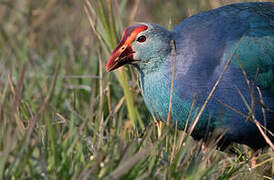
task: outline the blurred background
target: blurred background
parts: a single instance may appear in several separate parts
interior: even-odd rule
[[[128,158],[140,149],[141,145],[138,139],[147,125],[153,122],[151,115],[147,111],[142,99],[134,71],[126,67],[118,73],[105,73],[104,67],[110,52],[116,44],[124,28],[136,22],[153,22],[171,29],[185,18],[194,14],[236,2],[247,2],[242,0],[113,0],[91,1],[77,0],[0,0],[0,168],[0,178],[20,178],[27,179],[34,177],[41,179],[55,178],[73,179],[92,176],[101,178],[107,176],[117,167],[116,178],[126,175],[137,176],[145,172],[154,170],[164,174],[165,161],[158,163],[159,153],[150,156],[156,161],[149,166],[142,166],[144,171],[127,171],[120,167],[120,162]],[[213,178],[228,178],[236,173],[238,178],[244,176],[249,179],[254,176],[248,172],[248,160],[242,159],[242,155],[225,161],[221,160],[229,157],[225,154],[220,153],[215,155],[210,165],[206,165],[201,158],[194,163],[198,164],[194,169],[178,170],[182,173],[199,173],[203,170],[213,169]],[[264,171],[271,172],[271,163],[258,172],[262,178]],[[114,27],[109,33],[114,32],[111,36],[108,36],[108,26],[111,30],[111,19]],[[240,147],[249,156],[251,150]],[[267,155],[262,155],[262,162],[267,159]],[[166,149],[168,158],[172,149]],[[131,147],[126,157],[122,155]],[[149,159],[140,162],[154,162]],[[154,126],[153,134],[158,134]],[[166,177],[173,175],[167,171]],[[103,38],[102,43],[97,37]],[[104,18],[109,19],[105,23]],[[197,156],[192,154],[193,158]]]
[[[7,47],[6,43],[15,45],[19,42],[43,55],[47,52],[56,49],[62,45],[59,44],[65,41],[73,45],[73,51],[80,53],[86,48],[89,51],[94,51],[95,48],[90,48],[91,44],[94,45],[94,36],[91,32],[87,18],[84,11],[84,1],[70,0],[0,0],[0,7],[1,35],[2,46]],[[245,0],[174,0],[170,1],[158,0],[147,0],[143,1],[139,0],[117,0],[113,1],[114,11],[123,11],[119,17],[122,18],[123,26],[125,27],[135,22],[151,22],[167,26],[168,24],[175,25],[179,23],[185,18],[193,14],[236,2],[248,2]]]

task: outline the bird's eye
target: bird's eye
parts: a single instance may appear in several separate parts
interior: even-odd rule
[[[139,37],[138,36],[137,41],[141,43],[146,41],[146,37],[143,35]]]

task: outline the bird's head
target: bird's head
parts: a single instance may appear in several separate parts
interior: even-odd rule
[[[111,71],[120,67],[126,64],[133,64],[137,66],[142,69],[148,69],[154,68],[162,64],[169,55],[172,49],[171,44],[171,32],[158,25],[154,24],[143,23],[141,24],[137,24],[129,27],[124,30],[121,40],[110,56],[106,65],[106,71]]]

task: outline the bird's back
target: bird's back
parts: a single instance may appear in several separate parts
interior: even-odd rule
[[[246,123],[246,117],[253,111],[257,119],[261,124],[265,124],[269,130],[274,131],[274,113],[265,109],[262,110],[261,102],[268,108],[274,109],[274,3],[240,3],[220,8],[193,16],[188,18],[176,27],[173,32],[173,38],[176,43],[177,55],[175,85],[176,98],[185,101],[191,102],[196,94],[197,96],[196,106],[201,107],[234,51],[236,52],[233,57],[232,61],[207,106],[205,113],[211,114],[213,118],[211,123],[217,128],[222,127],[230,129],[226,136],[228,142],[236,142],[247,144],[255,149],[260,147],[265,144],[263,139],[254,123],[250,120]],[[171,81],[172,65],[168,68],[164,67],[169,81]],[[181,113],[179,108],[173,112]],[[249,87],[246,78],[250,80]],[[263,98],[259,97],[261,92]],[[203,128],[199,128],[201,133]],[[257,141],[253,138],[258,137]],[[270,135],[273,142],[273,136]],[[176,104],[176,100],[172,103]],[[177,121],[185,121],[180,119]]]

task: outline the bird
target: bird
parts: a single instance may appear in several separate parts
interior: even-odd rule
[[[256,151],[266,146],[273,144],[274,140],[274,60],[274,2],[251,2],[231,4],[194,15],[185,19],[171,31],[159,25],[151,23],[141,23],[130,26],[125,29],[117,46],[111,54],[104,69],[109,72],[127,64],[132,65],[136,70],[144,101],[151,114],[159,121],[167,122],[170,115],[170,123],[175,124],[181,130],[194,128],[190,135],[196,140],[205,139],[211,134],[220,134],[221,139],[218,143],[218,147],[225,149],[233,143],[244,144]],[[196,125],[192,126],[197,118]]]

